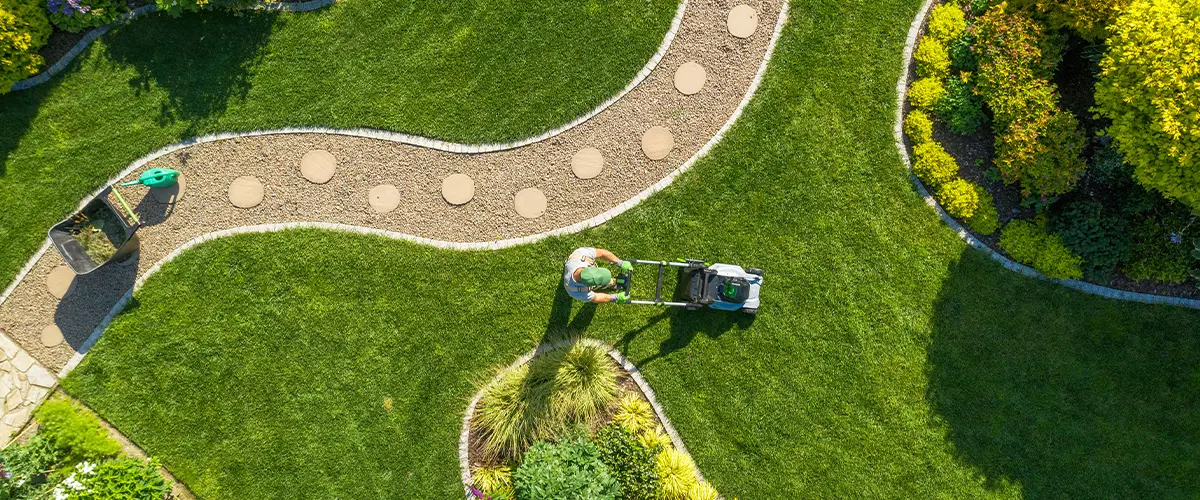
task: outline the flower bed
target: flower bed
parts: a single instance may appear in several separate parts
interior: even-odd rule
[[[1194,177],[1200,173],[1196,155],[1178,154],[1191,148],[1200,134],[1198,99],[1200,77],[1181,73],[1166,90],[1147,87],[1155,103],[1167,102],[1178,116],[1173,123],[1126,127],[1133,113],[1121,107],[1141,94],[1113,76],[1135,71],[1121,51],[1131,31],[1148,29],[1139,8],[1167,17],[1161,30],[1186,41],[1178,48],[1165,47],[1161,60],[1200,52],[1196,42],[1175,28],[1181,19],[1199,25],[1200,19],[1168,0],[1129,0],[1124,11],[1062,3],[1016,1],[994,5],[978,0],[963,4],[944,2],[931,10],[914,53],[902,127],[911,151],[913,174],[927,187],[948,214],[962,223],[980,241],[1051,278],[1079,279],[1124,290],[1187,298],[1200,298],[1200,229],[1198,204],[1190,200],[1187,182],[1169,178],[1181,169]],[[1173,130],[1175,135],[1141,138],[1141,130]],[[1117,91],[1126,92],[1120,100],[1106,96]]]
[[[592,340],[577,340],[543,351],[503,369],[480,392],[468,412],[464,427],[466,462],[464,480],[472,497],[499,500],[535,500],[563,498],[716,500],[719,493],[702,479],[689,455],[668,436],[669,426],[659,416],[633,374],[614,361],[607,345]]]

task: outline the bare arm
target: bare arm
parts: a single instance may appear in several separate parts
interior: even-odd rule
[[[615,294],[599,293],[595,293],[592,300],[593,303],[602,303],[615,302],[616,296]]]
[[[605,249],[600,248],[596,248],[597,258],[602,259],[609,262],[613,264],[618,264],[621,260],[613,253]]]

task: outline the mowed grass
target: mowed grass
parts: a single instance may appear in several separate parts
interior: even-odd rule
[[[46,230],[76,207],[79,201],[135,159],[171,143],[206,133],[303,126],[371,127],[464,142],[496,142],[532,136],[576,118],[622,89],[658,48],[679,3],[675,0],[526,0],[518,2],[483,0],[353,0],[308,13],[189,14],[177,19],[161,14],[140,18],[102,37],[63,74],[36,88],[0,96],[0,207],[0,282],[7,284],[44,239]]]
[[[890,136],[899,53],[918,2],[797,0],[764,86],[740,122],[714,152],[670,188],[597,229],[498,252],[451,252],[376,238],[317,231],[248,235],[206,243],[169,264],[136,295],[137,305],[118,318],[63,386],[104,415],[206,498],[450,497],[460,495],[456,455],[462,410],[492,366],[506,363],[543,340],[578,334],[613,342],[641,368],[708,479],[728,498],[1193,498],[1200,494],[1200,362],[1200,311],[1106,300],[1014,274],[964,244],[915,196]],[[562,261],[574,247],[588,245],[608,247],[624,258],[693,257],[763,268],[767,275],[760,316],[573,303],[558,288]]]

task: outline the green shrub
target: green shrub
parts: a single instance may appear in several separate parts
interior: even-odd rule
[[[927,37],[922,39],[914,54],[914,59],[916,63],[916,71],[919,77],[926,78],[944,79],[949,74],[950,64],[950,57],[944,44],[936,39]]]
[[[598,431],[593,440],[600,451],[601,459],[621,486],[621,498],[625,500],[655,500],[658,496],[658,477],[656,469],[656,461],[657,449],[647,448],[638,440],[636,435],[624,426],[616,424],[608,424]]]
[[[592,419],[602,409],[616,401],[618,386],[618,374],[616,366],[604,347],[586,342],[576,342],[570,346],[546,354],[531,362],[531,370],[548,369],[546,376],[553,381],[551,407],[557,418],[566,421],[584,421]]]
[[[1107,131],[1128,163],[1133,164],[1138,182],[1194,209],[1200,209],[1200,108],[1200,72],[1196,68],[1196,61],[1200,59],[1200,7],[1187,0],[1136,0],[1117,21],[1107,42],[1108,49],[1102,60],[1100,81],[1096,85],[1096,109],[1113,121]]]
[[[938,189],[938,196],[944,209],[953,217],[966,220],[974,216],[979,206],[979,188],[969,181],[959,178],[945,183]]]
[[[616,499],[621,493],[621,487],[600,458],[600,451],[595,444],[584,440],[571,440],[558,443],[536,442],[525,455],[522,463],[512,475],[517,497],[523,500],[545,500],[574,499],[595,500]]]
[[[981,15],[986,12],[990,8],[990,4],[989,0],[970,0],[969,5],[970,10],[972,15],[977,16]]]
[[[944,43],[955,39],[965,31],[967,26],[963,10],[955,2],[940,4],[931,11],[928,27],[928,35]]]
[[[123,15],[128,9],[125,1],[119,0],[47,0],[48,19],[58,28],[70,32],[77,32],[87,29],[102,26],[113,22]]]
[[[915,146],[913,150],[915,160],[913,164],[913,171],[916,176],[932,188],[936,188],[958,176],[958,166],[954,158],[945,151],[940,144],[932,141]]]
[[[473,470],[471,478],[474,487],[494,500],[515,500],[515,492],[513,486],[512,472],[510,467],[506,465],[496,465],[478,467]]]
[[[976,42],[975,36],[970,32],[964,32],[963,34],[947,43],[947,49],[951,63],[951,70],[959,72],[974,72],[978,70],[978,62],[974,54],[972,48]]]
[[[1051,221],[1050,229],[1059,236],[1066,247],[1083,258],[1086,272],[1089,276],[1098,275],[1105,276],[1118,266],[1128,261],[1132,248],[1131,232],[1128,224],[1123,218],[1106,213],[1102,205],[1094,201],[1080,201],[1065,206]]]
[[[934,108],[935,113],[944,121],[952,132],[962,135],[972,135],[979,131],[986,119],[983,107],[983,99],[973,93],[971,86],[957,76],[948,77],[945,87],[946,93]]]
[[[77,404],[65,399],[45,401],[34,414],[39,424],[39,435],[63,451],[67,464],[85,460],[95,460],[117,456],[122,451],[119,443],[109,437],[98,418]]]
[[[173,16],[178,16],[185,12],[197,12],[203,10],[212,10],[216,9],[235,10],[244,9],[252,7],[259,3],[257,0],[155,0],[155,3],[160,10],[164,11]],[[275,0],[265,0],[269,2]]]
[[[1076,31],[1080,36],[1089,41],[1094,41],[1104,38],[1107,33],[1106,28],[1119,18],[1121,10],[1129,4],[1129,0],[1009,0],[1010,4],[1015,8],[1037,13],[1051,28],[1056,30],[1067,28]]]
[[[497,380],[485,388],[474,413],[473,421],[484,434],[483,444],[484,452],[492,456],[504,455],[515,456],[533,441],[551,436],[556,430],[550,417],[550,398],[551,384],[544,380],[537,380],[532,377],[527,363],[501,373]]]
[[[692,488],[698,483],[695,465],[689,456],[682,452],[673,448],[665,448],[659,452],[656,458],[656,470],[659,477],[659,487],[662,497],[666,500],[686,500]]]
[[[1082,277],[1082,259],[1065,247],[1057,235],[1047,232],[1044,221],[1015,220],[1007,224],[1001,234],[999,246],[1015,260],[1033,267],[1049,278],[1076,279]]]
[[[72,491],[65,485],[60,484],[55,490],[70,494],[69,498],[84,500],[158,500],[166,498],[170,494],[171,488],[158,470],[158,465],[156,461],[128,458],[106,460],[98,464],[82,463],[78,465],[72,475],[83,487],[83,491]]]
[[[36,0],[0,0],[0,94],[7,93],[16,82],[36,74],[44,63],[43,58],[38,54],[38,50],[47,43],[51,30],[50,24],[45,12]]]
[[[0,451],[0,461],[3,465],[3,470],[9,477],[0,479],[0,498],[42,498],[51,485],[39,480],[42,476],[50,472],[63,458],[63,452],[51,443],[36,434],[24,443],[16,443]]]
[[[983,187],[978,187],[977,191],[979,198],[978,208],[973,216],[966,220],[967,225],[977,232],[984,235],[989,235],[995,232],[999,226],[999,219],[993,198]]]
[[[932,141],[932,133],[933,123],[928,114],[918,109],[912,109],[905,117],[903,130],[906,135],[913,144],[917,145]]]
[[[1125,162],[1123,157],[1115,147],[1108,146],[1098,149],[1093,155],[1087,171],[1088,178],[1101,185],[1113,187],[1124,187],[1133,181],[1133,167]]]
[[[1121,268],[1129,278],[1139,281],[1149,280],[1170,283],[1182,283],[1187,279],[1192,262],[1189,245],[1174,242],[1172,237],[1178,233],[1154,218],[1146,217],[1133,228],[1133,246],[1130,262]]]
[[[910,103],[914,107],[920,110],[931,110],[941,99],[945,93],[945,89],[941,81],[936,78],[923,78],[915,81],[908,90],[907,96]]]

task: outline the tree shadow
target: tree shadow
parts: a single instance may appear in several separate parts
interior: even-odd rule
[[[161,104],[157,119],[159,126],[185,121],[189,126],[187,133],[196,133],[201,120],[224,113],[232,99],[244,100],[250,89],[249,73],[264,57],[263,47],[279,17],[279,12],[258,11],[247,13],[210,11],[174,19],[160,13],[139,20],[135,25],[116,29],[106,37],[107,55],[115,65],[133,67],[138,75],[128,82],[140,95],[159,88],[166,92],[166,100]]]
[[[996,271],[994,262],[968,248],[952,267],[936,302],[928,361],[928,399],[936,417],[944,422],[957,457],[982,473],[991,487],[1018,484],[1027,498],[1200,498],[1200,352],[1200,314],[1186,309],[1117,302],[1084,294],[1056,285]]]
[[[22,90],[0,95],[0,177],[4,177],[7,173],[8,159],[30,129],[44,100],[63,79],[60,75],[41,85],[26,90]]]
[[[110,262],[88,274],[76,276],[72,287],[59,303],[55,311],[55,324],[59,326],[67,343],[78,352],[97,327],[126,293],[131,290],[137,278],[140,252],[135,252],[122,262]]]

